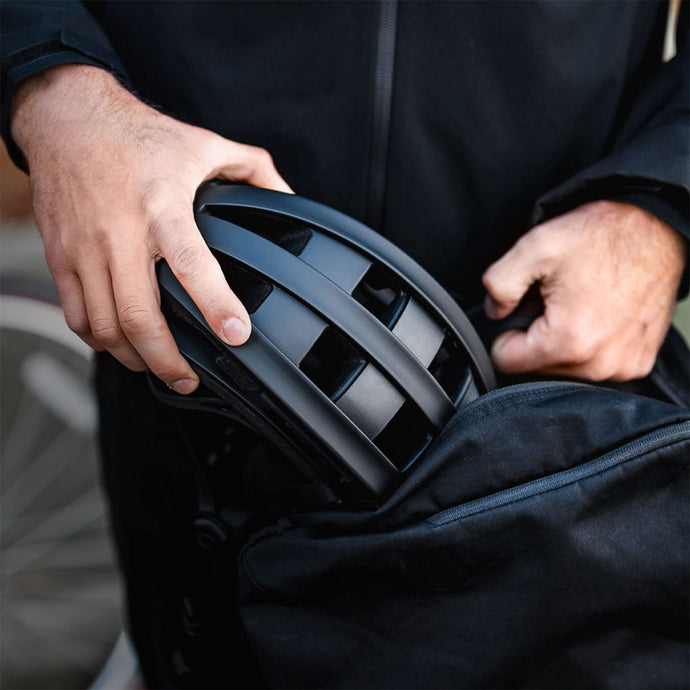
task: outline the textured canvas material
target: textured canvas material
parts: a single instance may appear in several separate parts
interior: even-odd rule
[[[254,537],[245,547],[240,558],[241,612],[247,644],[268,684],[277,687],[618,687],[622,688],[683,687],[688,684],[688,481],[689,415],[682,407],[641,396],[578,384],[530,383],[501,389],[480,399],[458,414],[419,470],[377,511],[307,513],[285,519]]]

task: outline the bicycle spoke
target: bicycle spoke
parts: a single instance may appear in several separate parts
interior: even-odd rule
[[[41,420],[45,412],[33,397],[24,388],[9,432],[2,440],[2,457],[3,483],[7,482],[7,477],[13,477],[16,470],[31,463],[31,450],[36,438],[36,430],[40,425]]]
[[[73,502],[54,514],[52,518],[39,525],[22,539],[20,543],[11,545],[3,550],[3,560],[2,567],[4,575],[11,576],[26,568],[52,551],[59,548],[65,549],[65,543],[85,528],[103,516],[103,505],[98,499],[98,491],[94,488],[89,491],[80,500]],[[85,558],[85,551],[80,556]]]
[[[24,597],[43,602],[45,606],[50,606],[52,602],[67,602],[71,605],[87,606],[96,619],[102,622],[101,610],[109,610],[119,609],[119,582],[114,580],[105,569],[84,572],[85,578],[79,578],[75,583],[74,572],[70,570],[60,570],[49,574],[51,583],[55,585],[48,591],[43,587],[35,587],[19,578],[13,579],[11,589],[13,597],[18,601]],[[116,616],[114,619],[108,618],[113,624],[117,624]],[[87,585],[80,580],[88,580]]]
[[[91,635],[64,634],[68,632],[90,629],[85,624],[84,616],[73,606],[66,605],[61,611],[52,607],[48,609],[38,602],[24,600],[21,606],[15,607],[11,615],[15,625],[20,625],[31,632],[37,639],[43,654],[50,654],[59,656],[72,667],[85,671],[89,669],[87,660],[96,657],[101,653],[103,644]]]
[[[34,460],[24,472],[14,480],[10,486],[2,494],[3,510],[3,524],[10,526],[15,515],[20,514],[29,506],[33,505],[40,494],[56,480],[63,473],[65,468],[75,459],[74,438],[73,432],[69,429],[63,429],[52,441]]]
[[[68,329],[58,306],[20,295],[0,295],[0,336],[2,340],[2,393],[0,490],[1,594],[2,604],[0,662],[3,687],[83,687],[100,669],[121,632],[121,588],[110,543],[104,501],[101,494],[96,451],[97,414],[94,395],[89,386],[91,350]]]
[[[94,397],[90,391],[69,368],[60,363],[57,359],[44,353],[36,353],[26,358],[21,367],[22,379],[28,390],[32,391],[35,397],[67,427],[84,435],[96,433],[97,415]]]

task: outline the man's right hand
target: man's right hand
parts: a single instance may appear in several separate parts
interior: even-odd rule
[[[131,370],[149,370],[178,392],[190,393],[198,386],[198,377],[179,352],[160,310],[160,299],[154,267],[157,260],[164,258],[219,337],[232,346],[246,342],[251,328],[248,313],[230,289],[219,266],[200,235],[193,216],[193,200],[200,183],[217,177],[287,192],[291,191],[265,150],[227,140],[207,130],[181,123],[140,102],[103,69],[82,65],[58,65],[23,82],[14,96],[11,125],[13,138],[25,156],[29,168],[35,216],[44,244],[48,266],[56,283],[67,325],[93,348],[108,351]]]

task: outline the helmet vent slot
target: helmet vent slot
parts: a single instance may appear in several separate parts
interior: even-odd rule
[[[352,292],[352,297],[361,304],[378,319],[390,328],[395,324],[405,305],[407,298],[405,291],[401,288],[385,269],[380,266],[372,265]]]
[[[466,379],[469,373],[469,361],[460,353],[456,344],[451,337],[447,336],[427,369],[438,382],[454,404],[466,388]]]
[[[273,286],[257,273],[247,268],[237,261],[220,252],[212,250],[213,254],[218,261],[225,277],[231,289],[240,300],[250,314],[254,313],[265,300],[272,291]]]
[[[300,363],[300,370],[327,396],[334,401],[347,388],[352,381],[362,370],[366,364],[358,349],[346,338],[331,327],[327,327],[319,337]]]
[[[373,441],[381,451],[390,458],[399,470],[403,471],[418,458],[420,454],[424,452],[433,438],[433,432],[424,415],[412,401],[408,400]]]
[[[312,230],[302,223],[279,215],[266,213],[249,208],[224,206],[207,206],[208,213],[213,216],[233,223],[276,244],[295,256],[299,255],[309,241],[312,235]]]

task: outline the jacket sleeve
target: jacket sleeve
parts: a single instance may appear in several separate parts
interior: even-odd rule
[[[537,223],[587,201],[605,199],[631,202],[644,208],[669,223],[686,237],[690,236],[690,59],[689,48],[690,28],[688,4],[685,0],[681,9],[678,23],[676,56],[667,63],[661,63],[651,79],[641,86],[618,131],[609,154],[594,164],[545,194],[537,201],[532,220]]]
[[[68,63],[78,63],[94,65],[110,71],[123,83],[127,83],[126,71],[113,49],[108,38],[98,23],[81,2],[71,1],[58,2],[26,0],[4,0],[0,4],[0,87],[2,98],[0,133],[14,162],[24,168],[23,157],[11,138],[9,127],[11,103],[18,84],[24,79],[52,66]]]

